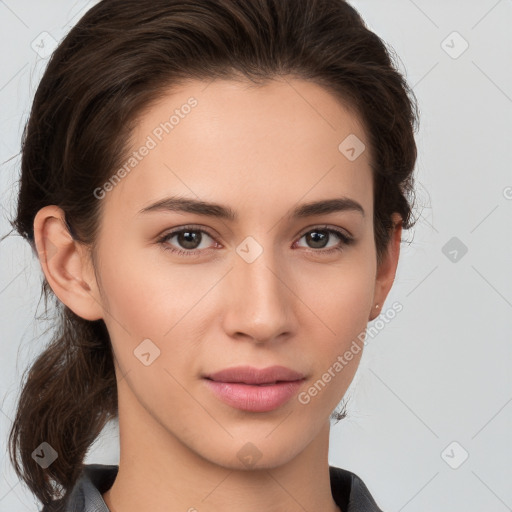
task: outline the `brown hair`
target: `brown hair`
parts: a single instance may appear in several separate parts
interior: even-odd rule
[[[284,75],[312,81],[326,88],[357,113],[364,126],[371,154],[374,191],[374,239],[379,264],[390,240],[392,212],[401,214],[403,229],[412,227],[413,170],[417,154],[414,133],[418,120],[416,99],[392,60],[392,50],[368,28],[354,8],[342,0],[103,0],[90,9],[54,51],[36,92],[22,142],[21,175],[17,214],[11,226],[35,248],[33,222],[38,209],[51,204],[61,207],[72,237],[93,248],[100,219],[100,204],[93,191],[104,184],[124,160],[133,128],[144,109],[184,79],[246,79],[258,84]],[[9,438],[10,456],[16,472],[44,505],[72,489],[81,471],[86,452],[108,421],[117,417],[117,389],[109,335],[103,320],[91,321],[80,318],[53,295],[45,279],[41,293],[52,296],[59,316],[56,330],[49,344],[27,371]],[[45,470],[32,459],[32,452],[44,441],[57,450],[58,458]]]

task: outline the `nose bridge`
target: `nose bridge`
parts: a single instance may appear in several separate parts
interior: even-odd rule
[[[276,337],[289,329],[290,309],[292,295],[283,282],[287,280],[281,269],[284,268],[270,245],[265,247],[252,237],[247,237],[236,249],[233,269],[230,273],[230,289],[231,297],[229,309],[227,313],[228,330],[233,334],[238,333],[243,333],[259,341],[264,341]]]

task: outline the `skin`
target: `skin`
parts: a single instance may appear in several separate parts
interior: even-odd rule
[[[345,351],[380,311],[394,280],[400,249],[401,226],[399,214],[394,215],[396,226],[382,264],[377,269],[373,230],[373,196],[369,146],[355,161],[349,161],[337,147],[351,133],[363,141],[367,138],[357,116],[321,86],[290,77],[253,88],[241,82],[219,80],[209,83],[193,81],[169,93],[142,115],[132,137],[133,149],[140,148],[150,133],[192,95],[199,103],[102,201],[102,218],[96,250],[95,268],[86,247],[72,240],[63,223],[63,212],[53,204],[38,211],[34,225],[43,273],[59,299],[84,319],[105,321],[114,349],[119,400],[120,457],[119,474],[111,489],[102,496],[112,512],[193,510],[218,512],[229,508],[245,512],[270,511],[339,510],[332,497],[328,471],[329,415],[343,397],[358,367],[362,350],[306,405],[295,397],[275,411],[260,413],[240,411],[222,402],[204,385],[203,374],[246,363],[261,369],[278,363],[306,374],[301,391],[309,389]],[[137,214],[144,206],[174,194],[231,206],[240,218],[236,222],[190,213],[166,211]],[[346,196],[362,204],[365,212],[343,211],[294,220],[285,215],[299,203]],[[208,231],[198,243],[199,257],[180,256],[164,250],[162,246],[191,251],[177,235],[160,244],[158,236],[191,223]],[[323,224],[350,233],[357,241],[347,246],[332,233],[324,244],[328,248],[341,245],[343,250],[322,255],[323,247],[304,236]],[[160,355],[147,367],[133,354],[139,343],[148,338],[160,349]],[[250,235],[264,250],[254,262],[248,264],[235,250]],[[248,467],[236,455],[250,441],[262,455],[254,466]],[[46,258],[51,243],[53,256]]]

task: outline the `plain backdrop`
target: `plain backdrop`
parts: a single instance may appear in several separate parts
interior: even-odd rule
[[[416,168],[418,224],[412,231],[406,232],[396,279],[381,316],[397,301],[404,307],[390,322],[380,321],[368,341],[361,364],[349,391],[349,417],[332,427],[329,463],[350,470],[362,477],[380,506],[387,511],[501,512],[512,509],[512,373],[512,276],[512,170],[512,2],[508,0],[449,1],[443,0],[352,0],[368,25],[397,53],[396,60],[418,98],[421,119],[417,139],[419,155]],[[37,84],[54,46],[93,2],[61,0],[4,0],[0,4],[0,237],[11,229],[7,219],[13,218],[19,173],[20,138]],[[7,458],[7,438],[23,370],[43,347],[45,325],[34,318],[44,310],[40,297],[41,270],[27,243],[17,236],[10,236],[0,243],[1,358],[0,363],[1,406],[0,421],[1,472],[0,485],[0,511],[38,511],[34,497],[15,476]],[[116,424],[111,424],[89,451],[85,462],[118,463],[119,450]]]

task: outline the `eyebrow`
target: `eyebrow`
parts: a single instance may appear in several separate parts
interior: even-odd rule
[[[188,198],[174,196],[162,199],[141,209],[137,214],[159,211],[171,211],[192,213],[212,217],[223,219],[233,222],[237,221],[238,217],[235,211],[229,207],[220,204]],[[292,210],[288,217],[294,219],[298,219],[318,215],[323,215],[337,212],[350,211],[358,212],[364,217],[366,212],[361,205],[356,201],[350,198],[344,197],[335,198],[305,203]]]

